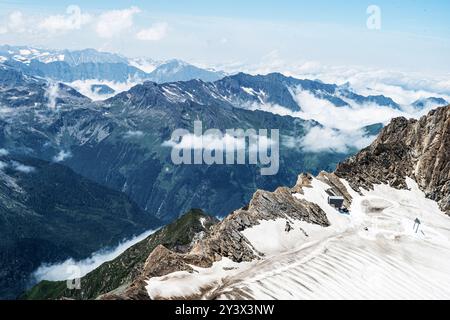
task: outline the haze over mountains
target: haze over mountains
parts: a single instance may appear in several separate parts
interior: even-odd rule
[[[31,227],[26,223],[36,218],[44,227],[30,232],[3,233],[8,260],[17,245],[47,241],[47,228],[82,228],[86,222],[94,224],[108,218],[112,224],[90,242],[66,234],[66,248],[54,254],[52,250],[33,256],[33,263],[27,263],[26,256],[17,258],[20,263],[14,268],[5,264],[2,269],[13,281],[6,281],[3,296],[12,297],[24,289],[30,273],[42,263],[56,263],[68,258],[83,259],[104,246],[112,246],[141,232],[173,221],[192,208],[201,208],[212,215],[222,217],[247,203],[257,189],[273,191],[280,186],[294,185],[299,172],[307,171],[317,175],[321,170],[333,171],[338,163],[371,143],[382,128],[394,116],[403,115],[417,117],[447,102],[441,97],[424,97],[413,105],[405,106],[386,96],[357,94],[349,85],[328,84],[318,80],[298,79],[278,73],[263,75],[235,74],[226,76],[223,72],[202,69],[177,60],[158,62],[148,59],[131,59],[90,49],[78,51],[40,49],[25,47],[0,46],[0,172],[4,188],[0,188],[0,201],[2,228],[11,228],[11,207],[24,209],[23,219],[16,223],[22,228]],[[181,127],[192,132],[195,120],[202,120],[204,130],[214,128],[222,130],[233,128],[280,129],[280,168],[275,176],[260,176],[260,165],[227,166],[223,165],[175,166],[170,159],[172,131]],[[71,194],[79,184],[85,186],[73,201],[65,202],[63,194]],[[45,177],[44,189],[41,194],[34,190]],[[90,204],[82,201],[98,192]],[[53,219],[62,210],[62,221]],[[34,250],[31,245],[20,251]],[[55,199],[48,200],[49,194],[55,194]],[[106,202],[115,208],[102,207]],[[93,236],[88,229],[83,235]],[[46,247],[52,248],[55,244],[51,242]]]

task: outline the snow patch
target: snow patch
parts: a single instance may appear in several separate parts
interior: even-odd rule
[[[225,278],[234,275],[242,268],[249,265],[251,263],[242,263],[238,264],[227,258],[222,258],[222,260],[213,264],[211,268],[202,268],[194,266],[190,266],[194,269],[194,273],[190,273],[186,271],[175,272],[169,275],[160,277],[154,277],[147,281],[146,289],[151,299],[168,299],[172,297],[186,297],[186,298],[203,294],[215,287],[219,286],[223,283]]]
[[[350,189],[346,181],[342,180],[353,199],[349,216],[340,216],[338,212],[328,205],[326,190],[330,187],[315,178],[312,182],[312,188],[304,188],[304,195],[297,194],[296,197],[316,203],[326,212],[331,224],[330,228],[324,228],[320,233],[330,233],[321,240],[307,244],[300,237],[297,251],[286,251],[291,240],[285,234],[282,242],[287,244],[271,249],[273,237],[267,237],[268,232],[280,233],[283,225],[281,220],[275,227],[274,222],[264,222],[262,227],[257,226],[245,231],[254,246],[272,254],[268,258],[257,264],[243,274],[238,274],[228,281],[236,283],[225,289],[222,298],[237,298],[233,294],[233,290],[239,290],[253,299],[437,299],[448,299],[450,295],[450,277],[446,271],[450,269],[450,220],[439,208],[436,202],[426,198],[413,180],[407,178],[408,190],[398,190],[386,185],[376,185],[372,191],[363,190],[362,196]],[[421,222],[419,230],[415,232],[414,223],[417,217]]]
[[[297,220],[289,220],[292,228],[290,232],[285,232],[286,219],[276,219],[278,220],[266,221],[261,221],[260,224],[245,230],[242,233],[250,242],[255,249],[267,256],[271,256],[276,255],[282,252],[297,250],[303,246],[307,246],[311,242],[317,241],[322,239],[329,235],[331,230],[326,230],[327,228]]]
[[[257,94],[254,90],[253,88],[241,87],[242,90],[247,93],[247,94],[256,96]]]
[[[31,55],[32,53],[30,50],[26,49],[20,49],[19,52],[20,55],[25,55],[23,56]]]
[[[204,217],[200,217],[199,219],[200,223],[205,230],[206,228],[205,224],[206,222],[206,218]]]
[[[26,64],[30,64],[30,59],[27,58],[19,55],[14,55],[13,58],[15,60],[22,63]]]

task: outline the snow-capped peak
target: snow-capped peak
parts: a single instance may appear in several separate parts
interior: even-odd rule
[[[149,58],[141,57],[137,57],[139,58],[132,58],[128,59],[129,64],[147,73],[151,73],[152,72],[164,62],[159,61]]]

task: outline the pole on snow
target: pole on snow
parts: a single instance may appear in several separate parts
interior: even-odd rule
[[[413,230],[415,230],[415,233],[417,233],[419,229],[419,227],[421,223],[421,221],[417,218],[416,218],[414,223]]]

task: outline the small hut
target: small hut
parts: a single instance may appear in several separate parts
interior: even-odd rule
[[[341,209],[339,208],[343,207],[344,202],[344,198],[341,196],[329,196],[328,199],[328,204],[332,206],[337,209]]]

